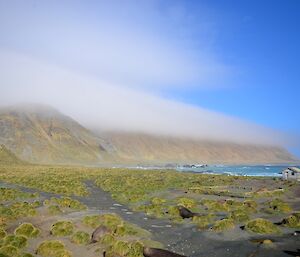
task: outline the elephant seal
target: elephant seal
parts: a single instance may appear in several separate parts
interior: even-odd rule
[[[92,234],[91,239],[91,243],[94,243],[100,241],[103,236],[107,234],[111,233],[110,229],[109,229],[106,227],[102,225],[100,225],[100,226],[96,228],[94,232]]]
[[[178,207],[180,216],[184,219],[187,218],[191,218],[195,216],[201,216],[201,214],[197,213],[195,213],[186,208],[182,206],[180,206]]]
[[[144,257],[186,257],[186,256],[171,252],[167,250],[156,248],[152,248],[144,247],[143,249],[143,253]]]

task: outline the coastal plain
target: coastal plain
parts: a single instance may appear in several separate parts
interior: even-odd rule
[[[187,256],[290,256],[299,249],[300,225],[300,183],[274,178],[200,174],[167,170],[150,170],[99,168],[18,164],[1,164],[0,169],[1,204],[0,209],[0,256],[41,256],[45,257],[92,256],[116,256],[143,256],[142,251],[143,247],[153,247],[166,249]],[[91,235],[98,225],[106,226],[109,232],[97,242],[91,244]],[[187,208],[197,215],[184,220],[180,215],[179,206]]]

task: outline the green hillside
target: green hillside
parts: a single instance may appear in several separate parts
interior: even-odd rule
[[[21,160],[14,154],[3,145],[0,145],[0,165],[5,165],[10,164],[8,165],[15,164],[25,164],[25,162]]]

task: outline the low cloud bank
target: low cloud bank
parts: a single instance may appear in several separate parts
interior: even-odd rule
[[[264,127],[219,113],[179,102],[168,100],[144,91],[108,83],[92,77],[83,75],[55,66],[50,65],[20,54],[0,51],[0,64],[1,90],[0,99],[1,105],[9,105],[18,103],[31,102],[47,104],[56,108],[88,127],[96,129],[146,133],[185,137],[209,140],[226,141],[242,143],[277,145],[285,145],[289,143],[289,138],[280,133]]]

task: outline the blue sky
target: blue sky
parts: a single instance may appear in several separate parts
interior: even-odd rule
[[[88,123],[92,120],[98,120],[113,127],[122,127],[129,129],[146,130],[140,124],[145,123],[149,128],[152,123],[154,131],[163,132],[174,130],[174,134],[193,134],[197,136],[225,139],[227,134],[229,139],[234,140],[234,129],[240,136],[237,140],[258,141],[265,137],[275,138],[280,133],[289,138],[286,146],[300,157],[299,135],[300,127],[299,102],[300,18],[300,2],[296,0],[282,1],[277,0],[251,1],[178,1],[174,0],[156,1],[10,1],[0,0],[0,55],[2,104],[26,101],[41,101],[55,106]],[[98,110],[104,108],[109,110],[109,114],[100,112],[92,114],[90,109],[76,109],[78,104],[70,99],[90,103],[93,98],[95,102],[93,108]],[[118,96],[120,100],[119,106],[111,106],[109,102],[103,101],[103,96]],[[225,132],[211,127],[221,127],[222,123],[228,123]],[[208,126],[198,123],[194,120],[206,120]],[[146,100],[132,101],[138,95]],[[189,127],[184,127],[178,123],[189,123]],[[144,120],[147,112],[152,119]],[[180,110],[182,117],[173,111]],[[124,117],[124,121],[120,124],[120,117]],[[83,119],[90,115],[89,121]],[[265,133],[266,129],[273,132]],[[69,99],[66,104],[66,94]]]
[[[239,68],[239,73],[235,75],[228,88],[211,91],[203,90],[194,90],[166,92],[170,97],[175,97],[231,114],[280,129],[295,132],[300,132],[299,98],[300,94],[299,68],[300,52],[300,18],[299,14],[300,8],[300,1],[207,1],[207,5],[214,9],[218,27],[217,37],[214,46],[224,61]]]

